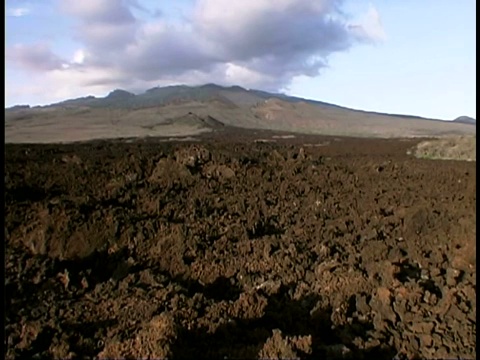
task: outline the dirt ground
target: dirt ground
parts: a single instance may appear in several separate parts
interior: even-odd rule
[[[151,140],[147,142],[100,142],[71,145],[5,145],[6,357],[11,359],[40,358],[211,358],[390,359],[476,358],[476,173],[475,162],[432,161],[405,155],[416,141],[298,137],[267,143],[239,137],[198,142],[168,143]]]

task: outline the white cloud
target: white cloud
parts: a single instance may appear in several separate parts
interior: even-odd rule
[[[350,25],[352,32],[361,39],[366,40],[372,42],[381,42],[386,41],[387,37],[385,30],[382,23],[381,17],[377,9],[371,4],[370,4],[367,12],[361,17],[359,21],[354,24]]]
[[[386,41],[387,37],[380,15],[377,9],[372,5],[371,5],[369,10],[366,15],[366,20],[363,25],[367,34],[373,39],[380,41]]]
[[[6,49],[8,63],[39,72],[48,72],[48,84],[57,89],[66,89],[62,94],[72,94],[72,87],[82,94],[101,89],[107,92],[113,88],[138,89],[170,83],[198,84],[204,82],[213,82],[226,85],[231,84],[268,90],[279,90],[285,88],[296,76],[317,76],[333,53],[344,51],[359,43],[367,41],[375,42],[386,38],[377,9],[372,6],[362,19],[351,26],[351,20],[341,12],[342,0],[245,0],[236,2],[229,0],[198,0],[194,2],[186,22],[182,23],[164,17],[142,20],[134,16],[133,10],[145,10],[138,2],[133,0],[58,0],[62,12],[75,20],[75,39],[81,43],[81,49],[72,54],[70,63],[55,55],[46,45],[20,46]]]
[[[83,49],[76,50],[73,56],[73,60],[72,62],[76,64],[83,64],[83,63],[85,59],[85,53]]]
[[[227,63],[225,67],[225,77],[224,82],[231,84],[241,84],[247,88],[251,88],[261,83],[266,90],[273,87],[271,86],[276,83],[277,79],[273,77],[251,69],[247,67],[231,63]],[[272,86],[275,88],[276,90],[276,86]]]

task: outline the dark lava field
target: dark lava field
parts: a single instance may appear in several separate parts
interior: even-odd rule
[[[374,140],[304,136],[264,143],[240,136],[197,142],[121,141],[62,145],[5,145],[6,324],[5,355],[8,359],[167,358],[171,359],[196,358],[400,359],[476,358],[476,162],[418,160],[405,154],[418,140]]]

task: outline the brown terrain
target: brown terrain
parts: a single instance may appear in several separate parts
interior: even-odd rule
[[[6,324],[5,355],[8,359],[111,358],[186,358],[415,359],[476,358],[476,162],[422,159],[407,155],[422,139],[368,139],[284,134],[258,130],[250,132],[212,131],[176,142],[157,139],[102,141],[73,144],[6,144],[5,153]],[[211,119],[191,114],[182,120],[188,126],[208,123],[210,128],[222,125]]]

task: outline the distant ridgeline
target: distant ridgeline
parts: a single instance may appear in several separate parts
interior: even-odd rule
[[[11,111],[20,110],[25,110],[30,109],[30,105],[16,105],[9,108],[6,108],[6,110],[13,110]]]
[[[455,122],[461,123],[470,124],[476,125],[476,119],[473,118],[468,116],[459,116],[461,117],[457,117],[454,121]]]
[[[295,103],[303,101],[316,105],[321,105],[333,108],[346,109],[343,107],[319,101],[308,100],[300,98],[288,96],[283,94],[276,94],[258,90],[251,90],[236,86],[225,87],[214,84],[208,84],[200,86],[192,86],[180,85],[161,87],[156,87],[137,95],[124,90],[117,89],[111,92],[105,97],[99,97],[89,96],[66,100],[61,102],[45,106],[46,107],[79,107],[102,108],[113,108],[136,109],[161,106],[177,102],[221,100],[226,103],[232,103],[238,106],[252,106],[271,98],[277,98],[288,102]],[[28,104],[25,108],[23,105],[9,108],[5,110],[17,110],[28,109]]]

